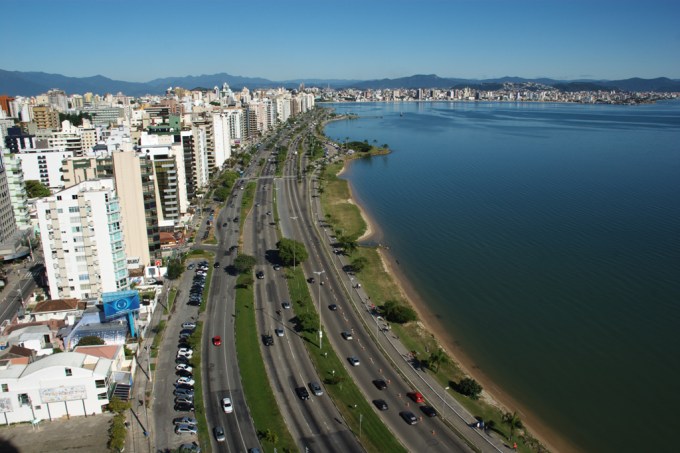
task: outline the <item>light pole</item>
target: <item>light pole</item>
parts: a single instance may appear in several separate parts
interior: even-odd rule
[[[320,296],[321,280],[320,275],[326,272],[322,270],[323,271],[314,271],[313,273],[317,275],[319,279],[318,286],[318,302],[319,324],[319,344],[320,350],[322,347],[322,340],[321,319],[321,301]]]

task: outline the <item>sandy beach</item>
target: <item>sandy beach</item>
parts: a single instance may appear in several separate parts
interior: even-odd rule
[[[437,319],[401,270],[396,260],[387,248],[379,247],[378,251],[386,271],[390,274],[400,289],[403,296],[417,312],[420,320],[428,332],[432,334],[453,361],[457,363],[462,370],[480,383],[484,389],[483,398],[488,402],[506,411],[512,412],[517,411],[529,432],[553,452],[570,453],[580,451],[565,438],[545,424],[518,401],[501,389],[476,364],[473,358],[468,356],[458,344],[453,333]],[[382,238],[379,228],[364,209],[348,181],[351,199],[347,201],[357,206],[368,228],[357,241],[364,242],[382,243]],[[348,159],[338,175],[344,173],[348,164],[353,159]]]

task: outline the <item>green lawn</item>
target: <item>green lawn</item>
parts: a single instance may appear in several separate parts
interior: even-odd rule
[[[252,285],[246,288],[238,287],[236,293],[236,318],[235,322],[237,355],[245,397],[255,426],[259,434],[269,431],[277,438],[276,442],[268,441],[265,437],[261,438],[262,446],[265,451],[273,452],[275,448],[279,451],[296,451],[296,445],[288,430],[284,420],[280,412],[268,379],[260,351],[255,319],[254,295]]]
[[[203,328],[203,322],[198,320],[196,328],[189,339],[189,343],[193,351],[191,362],[196,365],[193,370],[195,383],[194,392],[195,417],[197,421],[199,444],[201,445],[202,451],[209,452],[211,448],[210,445],[210,434],[207,423],[203,398],[202,385],[202,373],[201,369],[202,343],[201,341]]]

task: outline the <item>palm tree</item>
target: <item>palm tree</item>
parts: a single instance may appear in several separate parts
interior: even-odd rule
[[[438,348],[433,352],[431,353],[428,362],[433,368],[437,368],[434,370],[436,374],[439,371],[440,365],[448,362],[448,357],[445,352],[442,348]]]
[[[522,422],[519,416],[515,410],[513,413],[507,412],[503,415],[502,419],[503,423],[507,424],[510,429],[510,440],[512,440],[514,436],[515,429],[523,428]]]

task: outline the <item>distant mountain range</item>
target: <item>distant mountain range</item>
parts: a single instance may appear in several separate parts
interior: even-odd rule
[[[251,89],[280,87],[297,88],[302,83],[306,86],[367,89],[426,88],[440,88],[445,89],[466,87],[493,90],[505,83],[532,83],[553,86],[563,91],[604,90],[680,92],[680,81],[663,77],[652,79],[633,78],[613,81],[605,80],[587,80],[563,81],[546,78],[528,79],[516,77],[507,77],[481,80],[456,78],[443,78],[436,75],[415,75],[401,78],[360,81],[356,80],[328,79],[303,79],[280,81],[274,81],[263,78],[237,76],[224,73],[209,75],[157,78],[148,82],[129,82],[114,80],[100,75],[80,78],[40,72],[5,71],[0,69],[0,93],[12,96],[32,96],[47,92],[49,89],[58,88],[70,94],[91,92],[100,94],[121,92],[133,96],[164,93],[167,88],[180,86],[189,89],[204,87],[211,89],[216,86],[220,87],[226,82],[233,90],[239,90],[244,87]]]

